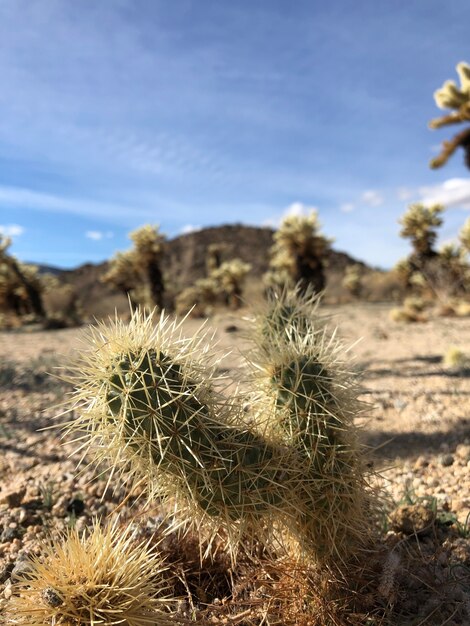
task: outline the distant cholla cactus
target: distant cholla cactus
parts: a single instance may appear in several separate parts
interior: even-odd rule
[[[437,90],[434,95],[437,106],[442,109],[453,109],[454,112],[432,120],[429,125],[433,129],[439,128],[447,125],[470,121],[470,66],[462,61],[456,67],[460,80],[460,89],[454,81],[446,81],[441,89]],[[431,168],[438,168],[445,164],[459,146],[464,148],[466,165],[470,169],[470,128],[466,128],[465,130],[457,134],[449,141],[444,141],[442,150],[438,157],[434,158],[430,163]]]
[[[161,310],[164,305],[163,299],[164,293],[164,285],[163,274],[161,268],[161,262],[163,255],[163,247],[166,237],[159,232],[159,226],[146,225],[132,232],[128,235],[134,243],[134,247],[136,256],[137,263],[142,266],[144,272],[147,278],[154,304]]]
[[[356,298],[360,296],[362,288],[362,269],[360,265],[356,264],[347,266],[342,282],[343,287],[348,290],[350,294]]]
[[[442,223],[442,219],[440,215],[444,210],[443,206],[439,204],[427,207],[421,203],[416,203],[410,205],[405,213],[399,221],[403,228],[400,233],[402,237],[411,239],[416,260],[422,260],[434,257],[436,253],[433,247],[437,238],[437,234],[436,230]]]
[[[222,243],[213,243],[208,245],[206,252],[206,272],[209,277],[212,272],[219,268],[222,263],[222,254],[226,249],[226,245]]]
[[[20,317],[27,315],[32,315],[37,319],[41,321],[45,319],[46,315],[42,299],[42,285],[38,273],[37,267],[31,265],[23,264],[8,253],[8,249],[11,244],[11,239],[0,234],[0,306],[6,310],[10,310]]]
[[[210,274],[209,278],[218,286],[218,290],[224,297],[227,303],[233,310],[241,307],[242,287],[246,276],[251,269],[251,265],[242,261],[243,260],[237,258],[224,262]]]
[[[138,544],[131,526],[121,527],[115,523],[103,529],[95,522],[89,534],[72,529],[68,531],[61,543],[54,543],[47,546],[42,557],[31,557],[29,570],[13,585],[13,595],[7,606],[6,625],[20,624],[26,626],[43,626],[47,624],[63,624],[67,626],[109,626],[118,624],[125,626],[169,625],[174,623],[166,609],[173,601],[166,594],[170,589],[165,580],[166,566],[158,553],[147,544]]]
[[[234,309],[238,309],[242,301],[242,291],[244,279],[251,268],[250,264],[244,263],[241,259],[235,258],[217,265],[220,260],[218,255],[223,248],[221,244],[214,244],[213,247],[209,246],[210,250],[207,260],[207,267],[213,267],[208,276],[197,280],[190,286],[180,292],[175,300],[175,309],[178,314],[186,314],[189,310],[191,315],[202,317],[210,314],[217,303],[222,302]]]
[[[141,271],[138,265],[136,255],[134,250],[123,252],[118,252],[109,262],[107,271],[101,278],[102,282],[106,283],[120,290],[130,301],[132,308],[136,308],[139,302],[134,295],[134,291],[138,284],[142,282],[143,278]]]
[[[165,241],[165,236],[159,232],[159,226],[146,225],[128,234],[135,245],[131,250],[117,253],[110,261],[108,270],[102,277],[102,281],[111,285],[125,293],[134,308],[139,305],[151,308],[156,305],[159,309],[163,309],[164,286],[163,275],[161,268],[161,262],[163,255],[163,245]]]
[[[325,286],[324,263],[324,257],[332,241],[320,234],[320,227],[317,212],[313,210],[309,216],[293,215],[286,217],[281,224],[279,230],[274,233],[274,243],[271,250],[270,270],[265,278],[266,286],[281,285],[287,282],[292,286],[299,285],[301,290],[305,292],[308,287],[312,287],[317,292],[322,292]]]
[[[470,254],[470,218],[467,218],[464,224],[459,233],[459,238],[462,247],[465,253]]]
[[[196,317],[205,317],[211,314],[219,295],[219,285],[211,278],[202,278],[197,280],[194,284],[182,290],[175,298],[175,312],[179,315],[185,315],[189,312],[190,315]]]

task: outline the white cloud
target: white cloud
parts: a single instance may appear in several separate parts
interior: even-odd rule
[[[181,234],[187,234],[201,230],[201,226],[197,226],[190,224],[186,224],[180,229]]]
[[[24,233],[24,229],[22,226],[15,224],[12,224],[8,225],[0,225],[0,234],[11,237],[18,236],[22,235]]]
[[[97,241],[102,239],[103,237],[103,233],[99,231],[87,231],[85,235],[88,238]]]
[[[424,204],[429,205],[439,203],[449,207],[456,206],[463,209],[470,209],[470,179],[453,178],[445,181],[442,184],[429,187],[423,187],[419,189],[419,193]]]
[[[405,187],[401,187],[397,189],[396,193],[399,200],[403,201],[407,201],[412,199],[416,195],[414,191],[412,189]]]
[[[361,196],[361,200],[366,204],[372,207],[377,207],[383,204],[384,200],[380,193],[375,190],[366,190]]]
[[[282,217],[309,215],[313,211],[319,211],[315,206],[309,206],[304,204],[300,202],[294,202],[288,206],[284,212]]]
[[[92,240],[98,241],[106,238],[107,239],[111,238],[115,235],[110,231],[105,232],[92,230],[91,231],[87,231],[85,234],[86,237]]]
[[[340,210],[343,212],[351,212],[355,209],[355,205],[352,203],[344,203],[340,206]]]
[[[264,220],[261,225],[265,227],[276,229],[280,226],[281,222],[287,217],[294,216],[306,216],[310,215],[312,211],[318,212],[317,207],[313,206],[306,205],[301,202],[294,202],[287,206],[281,214],[278,214]]]

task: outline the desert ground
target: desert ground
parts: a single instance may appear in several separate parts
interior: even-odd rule
[[[442,359],[451,346],[470,354],[470,318],[433,317],[425,323],[401,324],[390,321],[390,306],[385,304],[352,303],[324,308],[349,350],[350,368],[360,378],[368,408],[359,420],[363,441],[368,447],[374,467],[381,473],[383,486],[388,494],[388,513],[403,504],[418,507],[422,504],[435,512],[430,533],[407,532],[397,523],[386,522],[383,532],[384,540],[403,544],[403,555],[396,581],[376,602],[382,603],[383,614],[397,615],[393,621],[363,621],[370,624],[470,624],[470,365],[446,366]],[[39,430],[57,424],[73,416],[57,417],[71,387],[55,377],[68,368],[83,345],[83,328],[56,331],[0,332],[0,617],[12,594],[12,581],[27,565],[27,555],[41,552],[41,543],[51,534],[73,523],[79,528],[86,527],[94,515],[106,516],[114,511],[122,499],[125,488],[107,489],[103,479],[93,480],[94,469],[86,466],[78,473],[76,469],[80,454],[73,451],[77,446],[61,439],[58,429]],[[230,351],[219,365],[230,377],[243,378],[243,351],[250,348],[244,333],[250,311],[243,309],[238,312],[218,312],[206,323],[215,329],[215,341],[222,352]],[[417,574],[405,556],[418,551],[422,557]],[[184,332],[193,335],[201,324],[200,320],[187,319]],[[404,581],[408,571],[411,594],[407,595]]]

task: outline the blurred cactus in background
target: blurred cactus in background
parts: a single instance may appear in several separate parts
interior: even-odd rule
[[[19,319],[27,316],[37,321],[43,321],[46,316],[42,296],[42,286],[37,266],[24,264],[8,253],[8,249],[11,244],[11,239],[0,234],[0,311],[15,316]]]
[[[165,236],[159,232],[159,226],[146,225],[131,232],[129,236],[134,243],[134,247],[137,265],[142,268],[148,283],[153,303],[161,311],[164,306],[164,284],[163,273],[161,267],[161,262],[163,257]]]
[[[413,250],[407,259],[402,260],[393,268],[407,293],[418,295],[430,305],[437,299],[440,307],[440,315],[460,315],[465,310],[464,303],[458,299],[470,293],[470,266],[468,262],[468,247],[470,243],[470,220],[466,221],[459,234],[459,241],[445,243],[436,251],[437,230],[443,223],[441,215],[444,209],[440,204],[427,207],[420,203],[411,204],[400,220],[402,227],[400,235],[412,241]],[[412,307],[408,306],[403,309],[395,309],[391,318],[400,321],[424,321],[422,311],[417,311]]]
[[[175,309],[178,314],[185,314],[191,310],[191,315],[197,317],[203,317],[211,314],[218,303],[236,310],[242,305],[243,284],[247,275],[251,269],[251,265],[238,258],[222,261],[222,254],[226,248],[226,244],[214,243],[207,247],[206,262],[207,276],[197,280],[190,286],[184,289],[175,298]]]
[[[355,298],[359,298],[361,294],[362,288],[362,270],[361,265],[355,264],[346,267],[345,274],[343,278],[342,283],[343,287]]]
[[[325,287],[324,257],[331,243],[329,239],[320,234],[320,225],[316,211],[312,211],[310,216],[292,215],[285,218],[278,229],[274,234],[274,243],[271,249],[270,268],[264,278],[267,289],[288,285],[292,287],[298,285],[303,293],[310,287],[316,292],[322,292]]]
[[[437,254],[434,247],[437,237],[437,228],[442,225],[442,219],[440,216],[444,209],[442,205],[438,204],[428,207],[420,203],[416,203],[410,205],[405,213],[399,221],[402,226],[400,233],[402,237],[410,239],[414,250],[413,252],[412,261],[421,263],[427,259],[435,257]]]
[[[453,109],[453,112],[432,120],[429,124],[430,128],[435,129],[454,124],[470,121],[470,66],[464,62],[460,62],[456,68],[460,81],[460,87],[458,87],[454,81],[446,81],[442,87],[434,93],[434,98],[437,106],[442,109]],[[439,168],[445,164],[458,147],[462,147],[465,152],[465,163],[470,170],[470,127],[469,127],[457,134],[449,141],[444,141],[441,153],[435,158],[431,160],[430,165],[433,168]]]
[[[242,305],[242,290],[243,282],[246,276],[251,269],[251,265],[236,258],[222,263],[219,267],[212,271],[209,277],[217,286],[217,291],[223,295],[226,304],[231,308],[236,309]]]
[[[124,293],[134,309],[139,305],[149,308],[156,306],[162,311],[164,304],[164,280],[161,266],[164,250],[165,236],[159,232],[159,226],[146,225],[128,234],[134,244],[131,250],[117,253],[111,260],[107,271],[102,277],[102,281],[109,284]]]
[[[222,255],[225,250],[227,246],[222,243],[212,243],[207,246],[206,255],[206,272],[207,276],[210,276],[212,272],[219,268],[222,263]]]

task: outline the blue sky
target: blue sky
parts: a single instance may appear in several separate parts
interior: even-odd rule
[[[408,252],[408,244],[398,237],[398,219],[410,202],[441,200],[447,204],[442,240],[452,239],[470,212],[470,174],[458,152],[443,170],[429,171],[428,161],[454,129],[428,130],[427,121],[439,115],[432,94],[447,79],[456,79],[455,66],[462,59],[470,63],[469,0],[375,0],[289,1],[285,0],[79,0],[0,0],[0,228],[13,236],[12,250],[20,259],[66,267],[102,260],[131,245],[126,233],[144,223],[158,223],[169,238],[196,227],[237,222],[254,225],[276,225],[286,212],[317,208],[325,235],[335,239],[335,247],[377,266],[389,267]]]

